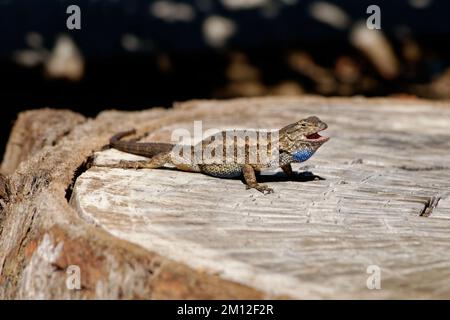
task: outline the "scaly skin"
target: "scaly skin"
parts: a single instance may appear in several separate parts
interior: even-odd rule
[[[265,131],[261,130],[252,131],[253,135],[243,130],[227,130],[206,138],[195,146],[184,146],[167,143],[141,143],[133,141],[121,141],[123,137],[134,134],[135,130],[119,133],[112,137],[110,141],[111,147],[126,152],[151,158],[147,161],[122,161],[114,167],[139,169],[144,168],[154,169],[162,167],[167,164],[173,164],[180,170],[192,172],[199,172],[221,178],[229,178],[238,177],[243,175],[247,188],[254,188],[263,193],[270,193],[274,190],[257,182],[255,171],[260,171],[264,169],[280,167],[288,176],[295,177],[291,164],[305,161],[311,157],[323,143],[330,139],[317,134],[328,126],[317,117],[313,116],[298,121],[269,134]],[[264,145],[265,139],[273,142]]]

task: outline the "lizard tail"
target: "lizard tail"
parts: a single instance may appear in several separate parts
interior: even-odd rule
[[[136,133],[136,131],[137,130],[134,129],[130,130],[122,132],[115,134],[112,138],[111,136],[110,142],[110,144],[113,148],[115,144],[119,143],[122,138]]]
[[[111,136],[110,143],[111,147],[121,151],[150,158],[160,153],[168,152],[172,149],[174,145],[169,143],[157,143],[159,142],[142,143],[136,142],[135,140],[127,141],[120,140],[125,137],[136,133],[135,129],[127,131],[118,133],[112,137]]]

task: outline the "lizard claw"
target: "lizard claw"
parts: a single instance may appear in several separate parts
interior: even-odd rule
[[[274,193],[274,190],[272,188],[268,187],[266,187],[262,192],[265,194],[269,194]]]

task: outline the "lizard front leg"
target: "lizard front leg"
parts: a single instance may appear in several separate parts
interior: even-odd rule
[[[273,189],[263,184],[259,184],[256,179],[255,172],[254,168],[250,165],[246,163],[243,167],[243,171],[244,179],[247,185],[247,189],[254,188],[259,191],[263,193],[272,193]]]
[[[296,175],[293,171],[292,167],[290,163],[287,164],[282,166],[281,167],[281,168],[285,174],[289,177],[295,177]]]

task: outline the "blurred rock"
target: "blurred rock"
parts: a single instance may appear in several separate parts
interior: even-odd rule
[[[398,77],[399,73],[399,63],[395,54],[388,40],[382,30],[373,29],[375,30],[368,29],[364,22],[358,22],[353,27],[350,34],[350,42],[368,58],[376,68],[381,76],[387,79],[392,79]]]
[[[48,59],[45,64],[45,69],[48,76],[52,78],[61,78],[73,81],[78,81],[83,77],[84,71],[84,60],[76,45],[70,37],[66,35],[61,35],[57,40],[55,45]]]

